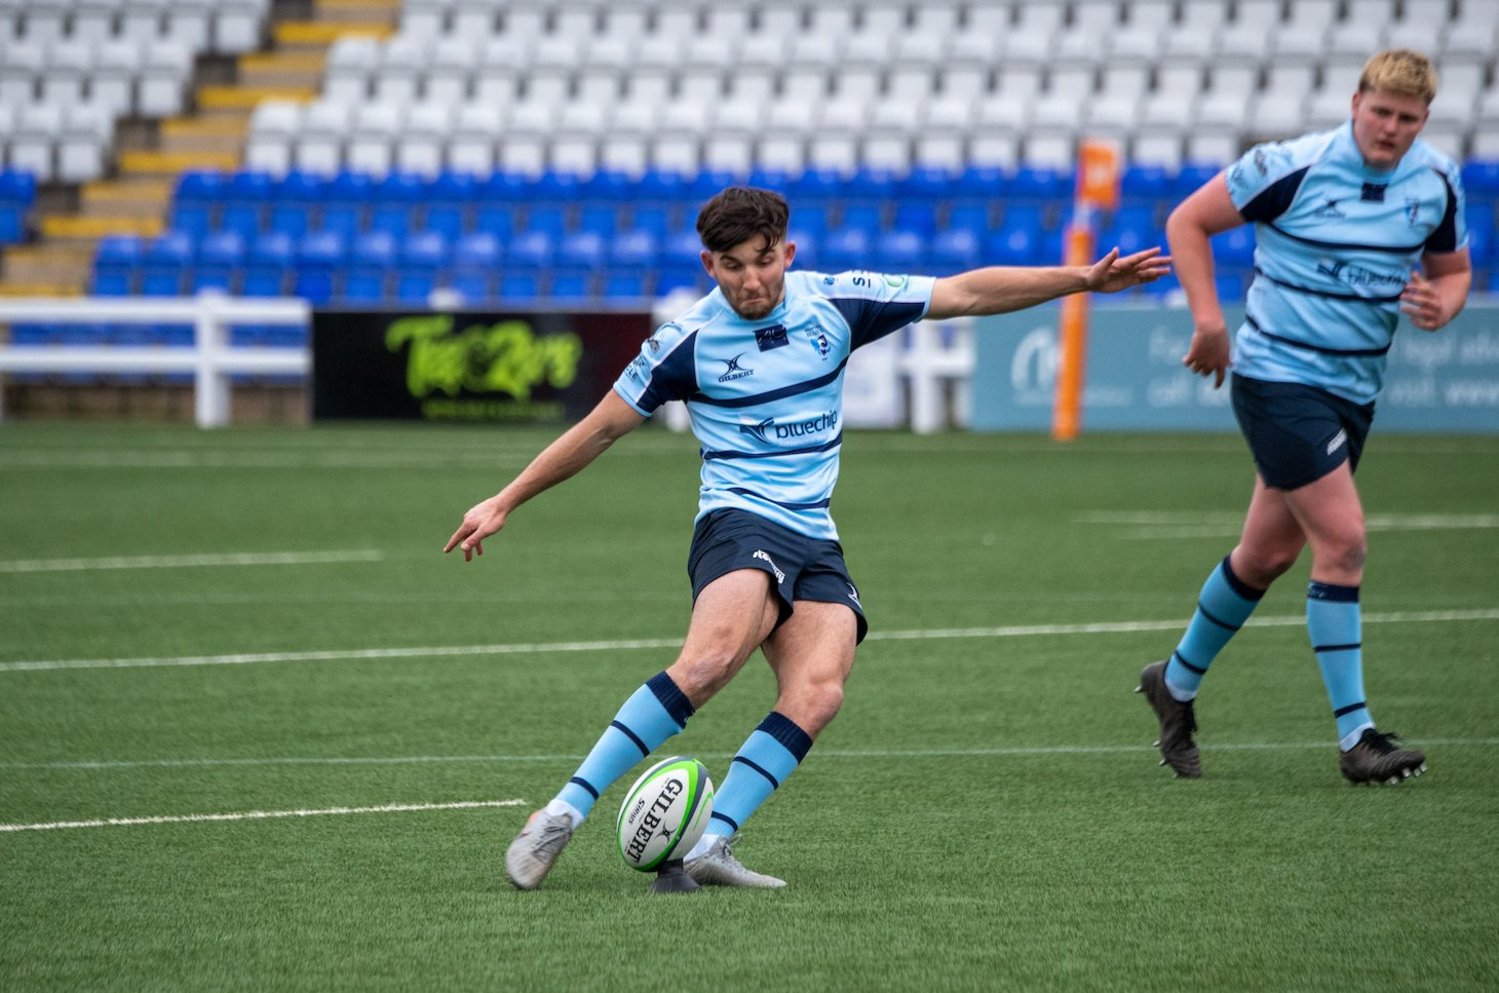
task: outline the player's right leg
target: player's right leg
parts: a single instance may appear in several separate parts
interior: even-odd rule
[[[682,730],[688,718],[734,675],[769,632],[779,615],[778,603],[770,593],[766,574],[758,570],[742,570],[725,575],[706,586],[696,598],[687,638],[675,664],[650,679],[626,701],[567,784],[545,808],[534,813],[506,851],[505,870],[508,880],[519,889],[536,889],[604,791],[668,739]]]
[[[1166,661],[1152,663],[1141,672],[1137,692],[1143,693],[1158,718],[1159,735],[1156,743],[1162,754],[1162,765],[1168,765],[1179,778],[1198,778],[1201,774],[1200,754],[1193,737],[1196,727],[1194,701],[1201,682],[1214,660],[1252,614],[1269,585],[1293,564],[1305,541],[1299,526],[1280,492],[1269,488],[1258,476],[1239,544],[1210,574],[1199,594],[1195,612],[1176,648]]]

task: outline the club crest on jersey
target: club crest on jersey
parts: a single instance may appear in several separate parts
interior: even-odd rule
[[[807,341],[815,348],[822,359],[826,359],[830,353],[831,346],[825,333],[815,328],[806,330]]]
[[[727,367],[725,373],[718,378],[718,383],[726,383],[754,375],[754,370],[742,367],[740,363],[743,352],[728,360],[723,360]]]
[[[762,352],[789,345],[789,339],[786,327],[780,323],[771,327],[756,329],[754,333],[758,348]]]
[[[1421,206],[1420,199],[1408,198],[1405,201],[1405,214],[1408,225],[1415,226],[1418,222],[1420,216]]]

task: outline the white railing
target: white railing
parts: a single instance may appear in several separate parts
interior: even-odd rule
[[[195,330],[194,346],[28,345],[0,344],[0,373],[192,373],[194,377],[196,424],[201,427],[220,427],[229,424],[231,374],[307,376],[311,369],[310,351],[306,348],[230,347],[228,328],[248,324],[308,327],[312,310],[304,300],[234,298],[207,292],[192,298],[0,299],[0,324],[29,323],[64,324],[191,324]],[[0,396],[0,413],[3,417],[3,400]]]

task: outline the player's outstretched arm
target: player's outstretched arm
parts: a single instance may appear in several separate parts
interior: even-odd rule
[[[1171,261],[1158,247],[1120,257],[1117,247],[1092,266],[1058,267],[986,267],[939,279],[935,283],[927,317],[937,320],[961,316],[980,316],[1021,310],[1070,294],[1089,291],[1111,293],[1156,280],[1170,271]]]
[[[1193,319],[1194,333],[1183,364],[1197,374],[1215,376],[1215,388],[1221,386],[1230,363],[1229,337],[1216,289],[1214,266],[1210,243],[1211,236],[1246,222],[1232,202],[1225,176],[1220,173],[1189,196],[1167,218],[1166,233],[1176,266],[1177,277],[1186,295]]]
[[[1426,273],[1414,273],[1403,290],[1401,307],[1418,329],[1435,332],[1446,325],[1463,309],[1471,286],[1472,276],[1471,262],[1468,249],[1464,248],[1455,253],[1426,253],[1421,260]]]
[[[466,562],[483,553],[482,541],[502,529],[509,513],[536,495],[574,475],[583,469],[621,437],[640,425],[645,419],[611,390],[590,413],[546,448],[513,480],[497,494],[471,508],[444,547],[445,553],[461,547]]]

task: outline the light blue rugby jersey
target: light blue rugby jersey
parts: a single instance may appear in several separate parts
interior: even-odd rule
[[[1386,356],[1398,323],[1400,293],[1423,253],[1459,251],[1467,242],[1459,168],[1453,161],[1418,139],[1393,171],[1379,171],[1365,165],[1348,123],[1336,129],[1252,148],[1226,171],[1227,184],[1234,206],[1256,226],[1255,277],[1247,296],[1246,319],[1234,339],[1233,371],[1257,379],[1314,385],[1359,403],[1371,402],[1381,390]]]
[[[668,400],[686,400],[703,459],[698,517],[722,508],[742,508],[814,539],[838,538],[829,510],[841,452],[844,371],[851,352],[926,315],[935,278],[851,272],[835,275],[793,270],[785,275],[785,298],[768,316],[750,321],[738,316],[716,288],[676,320],[657,329],[614,385],[615,391],[638,412],[647,416]]]

